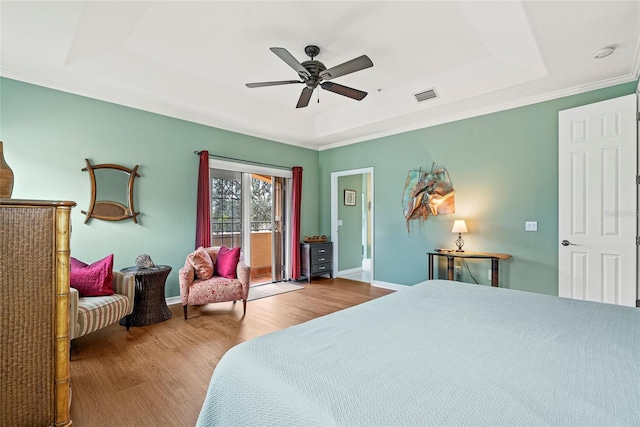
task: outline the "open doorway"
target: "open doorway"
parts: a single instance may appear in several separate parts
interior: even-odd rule
[[[340,277],[372,283],[374,278],[374,219],[374,203],[373,196],[374,192],[373,167],[332,173],[331,188],[331,219],[332,229],[334,277]]]

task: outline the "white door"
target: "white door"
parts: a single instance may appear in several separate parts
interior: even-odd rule
[[[562,111],[559,117],[559,296],[594,301],[631,306],[636,305],[637,227],[637,177],[636,94]]]

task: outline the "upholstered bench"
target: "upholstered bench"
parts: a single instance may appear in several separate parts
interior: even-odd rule
[[[135,294],[135,277],[131,274],[123,274],[113,270],[113,288],[114,294],[107,296],[100,296],[80,297],[77,289],[71,288],[70,299],[70,310],[69,314],[70,324],[69,334],[71,339],[74,339],[108,326],[118,321],[123,318],[127,319],[133,310]],[[128,321],[126,324],[128,331],[129,327]]]

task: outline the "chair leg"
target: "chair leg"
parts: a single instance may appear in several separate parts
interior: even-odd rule
[[[126,330],[128,331],[130,330],[131,322],[131,315],[127,315],[125,318],[125,322]]]
[[[243,315],[246,314],[246,310],[247,300],[245,300],[247,299],[243,300]]]
[[[187,305],[185,305],[183,306],[184,316],[185,321],[187,318]]]

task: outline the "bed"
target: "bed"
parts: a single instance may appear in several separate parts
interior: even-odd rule
[[[640,309],[568,299],[526,292],[440,280],[431,280],[351,308],[239,344],[225,354],[214,371],[198,421],[197,426],[316,425],[378,426],[477,425],[577,425],[640,425]]]

